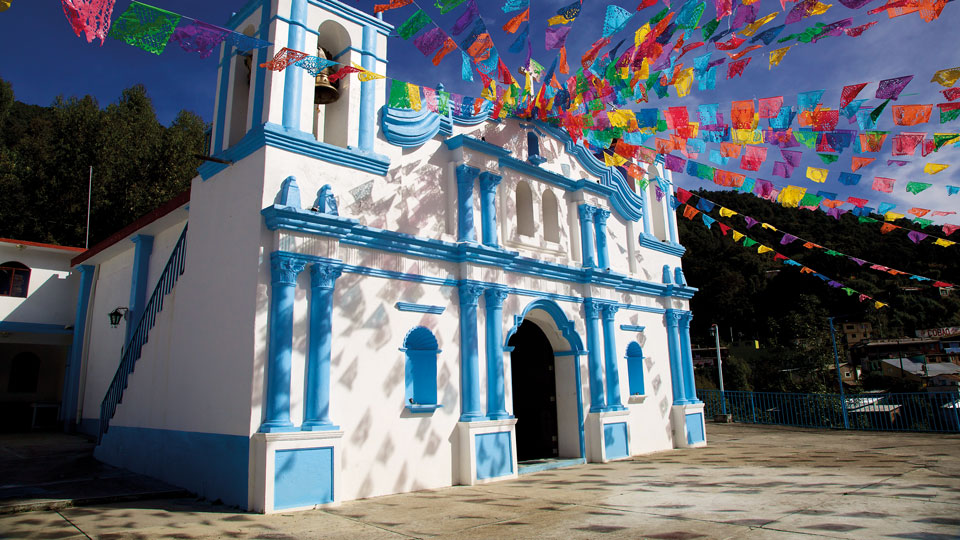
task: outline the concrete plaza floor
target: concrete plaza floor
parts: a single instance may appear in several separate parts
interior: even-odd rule
[[[354,501],[329,509],[267,516],[250,514],[188,498],[126,502],[0,516],[0,538],[298,538],[400,539],[413,538],[643,538],[683,540],[701,538],[867,538],[946,539],[960,536],[960,435],[846,432],[753,426],[709,424],[707,448],[664,452],[607,464],[592,464],[525,475],[518,479],[475,487],[457,487]]]

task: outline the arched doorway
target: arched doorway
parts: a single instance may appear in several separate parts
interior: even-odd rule
[[[555,366],[553,349],[547,336],[537,324],[528,319],[523,321],[508,342],[508,346],[512,347],[511,364],[514,415],[517,419],[516,433],[517,457],[519,462],[559,457]]]

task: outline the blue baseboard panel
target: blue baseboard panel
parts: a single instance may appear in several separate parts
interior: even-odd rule
[[[484,479],[505,476],[513,473],[513,462],[510,432],[478,434],[475,438],[477,469],[477,479]]]
[[[703,413],[695,413],[685,415],[686,423],[687,440],[688,444],[695,444],[705,442],[705,435]]]
[[[629,456],[627,424],[624,422],[617,423],[605,424],[603,427],[606,459],[617,459]]]
[[[329,447],[276,450],[274,489],[274,509],[296,508],[334,502],[334,491],[333,448]]]
[[[210,500],[220,500],[227,504],[246,508],[248,501],[249,438],[244,436],[120,426],[110,426],[100,446],[95,449],[95,457],[101,461],[161,480],[196,493]]]

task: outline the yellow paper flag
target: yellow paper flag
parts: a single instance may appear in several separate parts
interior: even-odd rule
[[[740,33],[745,36],[752,36],[759,28],[773,20],[780,13],[775,11],[774,12],[746,26]]]
[[[942,247],[949,247],[955,244],[956,244],[956,242],[947,240],[945,239],[939,238],[933,243],[935,244]]]
[[[879,310],[880,309],[886,306],[886,304],[878,301],[875,301],[874,303],[875,309]]]
[[[901,219],[905,217],[904,214],[897,213],[891,212],[886,212],[888,213],[884,214],[885,221],[890,222],[896,221],[897,219]]]
[[[757,250],[759,254],[763,254],[764,253],[773,251],[773,249],[764,245],[760,245]]]
[[[363,82],[380,79],[385,79],[385,76],[369,71],[365,69],[361,66],[353,62],[353,66],[359,70],[358,75],[358,79]]]
[[[574,19],[568,19],[561,15],[555,15],[547,20],[549,26],[552,26],[560,24],[566,24],[570,23]]]
[[[786,47],[784,48],[778,49],[770,51],[769,56],[769,69],[779,64],[790,47]]]
[[[694,78],[694,68],[691,67],[680,72],[676,78],[675,86],[679,97],[684,97],[688,95]]]
[[[763,135],[763,131],[759,129],[732,129],[732,142],[739,144],[763,144],[764,140]]]
[[[812,9],[808,10],[807,14],[811,16],[816,15],[823,14],[832,7],[832,4],[825,4],[818,2]]]
[[[950,165],[944,164],[929,163],[924,166],[924,172],[930,174],[936,174],[946,169]]]
[[[421,106],[420,87],[411,83],[407,83],[409,99],[411,108],[415,111],[421,111]]]
[[[736,212],[724,207],[721,206],[719,212],[720,216],[728,218],[738,214]]]
[[[5,11],[9,8],[11,4],[11,0],[0,0],[0,12]]]
[[[736,231],[733,231],[732,235],[735,242],[737,242],[741,240],[744,236],[745,235]]]
[[[617,154],[610,154],[604,151],[604,161],[607,166],[619,166],[625,164],[627,161],[627,159]]]
[[[815,182],[820,183],[824,183],[828,175],[829,171],[826,169],[812,167],[808,167],[806,174],[807,178]]]
[[[649,22],[638,29],[635,34],[635,47],[639,48],[651,30]]]
[[[787,186],[781,190],[777,200],[784,206],[791,207],[798,207],[799,203],[802,199],[806,192],[806,188],[791,186]]]
[[[960,67],[945,69],[935,72],[930,82],[936,82],[945,87],[952,87],[960,78]]]
[[[777,231],[777,228],[769,223],[764,222],[760,224],[762,228],[774,231]]]

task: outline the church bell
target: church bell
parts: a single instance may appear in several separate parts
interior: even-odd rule
[[[329,80],[329,76],[333,71],[333,66],[328,66],[322,70],[316,77],[315,82],[315,95],[314,102],[318,105],[325,105],[335,102],[339,99],[340,95],[338,84],[332,84]],[[326,49],[318,48],[318,57],[325,59],[330,59],[330,53]]]

